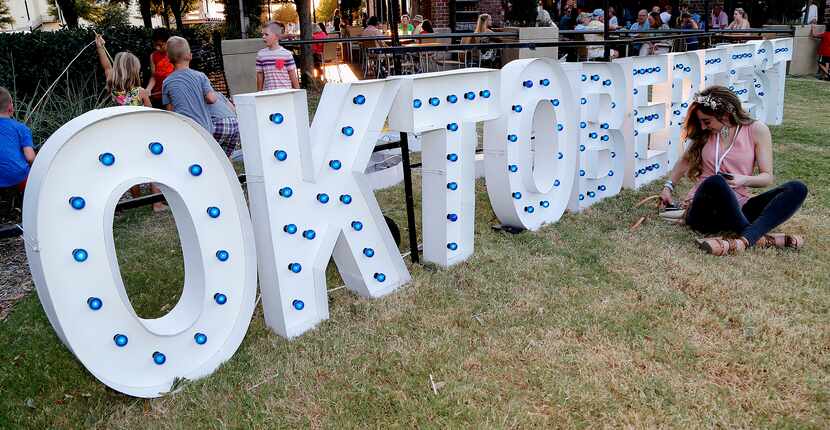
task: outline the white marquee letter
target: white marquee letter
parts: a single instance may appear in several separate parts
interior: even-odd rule
[[[256,256],[249,214],[239,183],[229,162],[211,136],[196,123],[176,114],[145,108],[121,107],[91,111],[69,122],[47,140],[34,163],[24,202],[24,223],[29,261],[39,296],[50,321],[62,341],[94,376],[113,389],[135,396],[156,397],[168,391],[176,377],[195,379],[209,374],[235,353],[247,330],[253,312],[256,290]],[[133,309],[121,278],[112,235],[113,212],[121,195],[132,186],[144,182],[159,182],[176,220],[184,258],[185,281],[181,299],[167,315],[154,319],[139,318]]]
[[[389,293],[410,280],[410,276],[391,235],[364,172],[397,89],[398,82],[389,80],[326,85],[310,132],[305,91],[281,90],[234,96],[238,108],[248,186],[259,254],[259,269],[266,323],[279,334],[290,338],[301,334],[328,317],[328,309],[325,270],[332,254],[347,288],[365,297],[378,297]]]

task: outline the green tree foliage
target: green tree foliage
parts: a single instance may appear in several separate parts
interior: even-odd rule
[[[338,0],[321,0],[319,4],[316,9],[316,22],[327,22],[333,19],[334,10],[339,7]]]
[[[6,2],[8,0],[0,0],[0,28],[10,28],[13,26],[15,21],[11,14],[10,10]]]
[[[129,18],[129,11],[126,6],[118,3],[108,3],[98,7],[95,14],[91,19],[91,20],[97,27],[106,29],[108,28],[125,27],[130,25]]]
[[[239,38],[241,34],[239,4],[239,0],[217,0],[224,5],[226,29],[226,33],[229,38]],[[263,0],[243,0],[243,6],[245,11],[245,15],[249,21],[247,34],[250,36],[257,36],[262,23],[260,21],[263,8]],[[274,0],[270,3],[276,3]]]

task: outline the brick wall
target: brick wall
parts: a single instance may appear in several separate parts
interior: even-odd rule
[[[421,12],[424,17],[432,22],[434,28],[438,31],[441,29],[449,29],[450,21],[449,17],[450,11],[449,0],[423,0],[420,5]],[[493,26],[498,27],[502,25],[504,19],[504,15],[502,7],[502,0],[479,0],[478,9],[479,13],[486,13],[490,14],[493,20]]]

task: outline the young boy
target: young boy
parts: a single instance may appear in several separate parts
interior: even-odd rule
[[[0,86],[0,188],[16,187],[20,193],[24,191],[31,166],[35,158],[35,152],[33,148],[31,132],[27,126],[13,119],[14,109],[12,97],[6,88]]]
[[[270,22],[263,28],[262,38],[267,47],[258,51],[256,58],[257,91],[291,88],[298,89],[299,85],[294,58],[291,52],[280,46],[278,40],[284,29],[281,23]]]
[[[211,133],[227,155],[231,154],[239,140],[239,129],[236,117],[223,117],[214,119],[208,106],[217,102],[218,98],[207,77],[203,73],[193,70],[189,66],[192,56],[187,40],[177,36],[167,39],[167,53],[170,61],[174,67],[174,71],[163,81],[162,92],[162,102],[168,110],[184,115],[194,120]]]
[[[818,70],[816,76],[819,79],[826,80],[830,80],[830,31],[826,31],[821,33],[816,33],[815,29],[816,25],[814,23],[811,27],[810,36],[821,41],[817,50],[817,54]]]
[[[168,30],[162,27],[154,29],[152,35],[152,42],[154,50],[150,56],[150,63],[151,76],[148,82],[146,89],[150,96],[153,107],[159,108],[163,108],[162,101],[162,91],[163,81],[173,72],[174,68],[169,59],[167,53],[166,43],[170,36]]]

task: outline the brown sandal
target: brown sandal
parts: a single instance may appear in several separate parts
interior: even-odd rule
[[[717,256],[724,256],[730,254],[737,254],[742,252],[748,248],[748,243],[745,238],[733,239],[725,239],[718,237],[710,238],[697,239],[698,246],[709,254]]]
[[[786,248],[800,249],[806,243],[802,235],[792,235],[780,233],[772,233],[763,236],[756,244],[756,246],[767,247],[773,247],[781,249]]]

